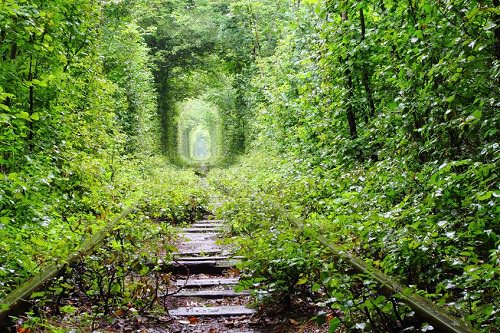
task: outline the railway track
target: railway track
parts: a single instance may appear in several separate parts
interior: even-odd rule
[[[138,329],[142,332],[161,333],[199,333],[203,332],[216,333],[222,332],[245,333],[270,332],[294,332],[284,328],[283,322],[270,325],[266,318],[253,307],[254,299],[249,291],[234,291],[239,281],[239,272],[236,266],[241,257],[235,255],[236,250],[227,240],[223,242],[228,226],[221,220],[206,218],[178,227],[177,232],[179,237],[171,260],[161,267],[160,275],[167,276],[168,283],[160,287],[150,302],[150,309],[155,304],[161,305],[161,314],[153,314],[155,324],[141,322],[140,316],[134,314],[126,319],[117,319],[118,323],[111,327],[109,332],[127,331],[124,327]],[[329,250],[334,258],[340,258],[357,272],[368,276],[379,283],[382,292],[408,305],[424,318],[444,332],[467,333],[476,331],[465,325],[461,320],[449,315],[428,300],[416,294],[405,292],[405,287],[353,255],[340,250],[321,236],[315,235],[318,241]],[[0,332],[13,328],[11,320],[9,325],[5,325],[9,316],[21,313],[27,309],[32,293],[45,288],[66,266],[83,258],[92,252],[94,248],[102,242],[121,219],[131,212],[132,208],[125,210],[102,232],[89,239],[80,250],[70,255],[64,263],[49,267],[22,285],[0,303],[7,304],[0,312]],[[282,212],[298,230],[305,228],[300,221],[287,213]],[[71,299],[68,294],[69,305],[76,299]],[[115,312],[115,317],[122,317],[119,312]],[[132,313],[131,308],[124,311]]]
[[[226,224],[221,220],[200,220],[195,223],[180,229],[180,240],[174,257],[176,268],[172,277],[173,283],[171,295],[165,297],[169,315],[174,319],[168,328],[168,332],[249,332],[260,332],[258,319],[254,316],[257,311],[248,305],[252,300],[250,293],[245,291],[239,292],[234,291],[234,287],[238,282],[238,270],[234,267],[239,258],[233,255],[233,250],[230,245],[222,245],[220,241]]]

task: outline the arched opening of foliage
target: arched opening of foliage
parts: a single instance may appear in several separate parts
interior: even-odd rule
[[[222,149],[222,127],[218,109],[211,103],[201,98],[195,98],[186,100],[177,104],[178,114],[177,126],[178,130],[178,154],[183,162],[191,165],[202,164],[215,164],[220,160]]]

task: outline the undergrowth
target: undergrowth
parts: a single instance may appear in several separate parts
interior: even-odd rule
[[[306,163],[293,163],[269,153],[255,152],[228,170],[213,170],[209,176],[211,184],[229,198],[219,212],[231,225],[245,259],[242,264],[243,278],[241,288],[261,289],[269,293],[268,301],[279,301],[289,307],[305,300],[321,308],[315,320],[329,320],[332,333],[339,327],[355,332],[383,331],[394,332],[429,331],[436,328],[416,316],[414,311],[396,299],[381,293],[378,285],[368,277],[358,274],[340,260],[334,260],[329,252],[316,241],[316,236],[321,235],[348,252],[360,256],[365,262],[434,301],[439,306],[484,332],[493,332],[499,325],[500,273],[498,211],[495,203],[499,194],[492,189],[497,177],[492,164],[480,164],[467,160],[439,164],[431,163],[411,169],[403,164],[381,161],[362,167],[349,168],[341,166],[329,170],[307,168]],[[298,217],[306,226],[299,231],[285,219],[285,210]]]
[[[163,158],[149,160],[145,163],[135,162],[134,168],[125,168],[127,172],[117,177],[116,200],[122,199],[126,203],[110,202],[110,217],[123,206],[130,203],[136,203],[133,212],[117,223],[105,240],[95,248],[92,254],[78,260],[70,266],[54,281],[43,290],[35,293],[31,297],[32,309],[17,320],[17,328],[28,332],[41,331],[48,332],[66,332],[70,330],[89,331],[110,326],[120,330],[120,323],[126,318],[132,318],[132,322],[137,322],[134,318],[154,313],[161,307],[161,293],[164,287],[169,285],[169,274],[165,272],[165,268],[170,262],[176,236],[173,226],[200,218],[208,201],[207,191],[200,186],[199,179],[192,170],[181,170],[167,165]],[[59,256],[76,248],[85,238],[104,227],[109,218],[101,220],[91,219],[84,222],[81,230],[68,235],[67,239],[75,240],[74,245],[67,245]],[[35,271],[25,271],[26,275]],[[46,244],[49,249],[53,244]]]
[[[50,264],[60,262],[70,253],[78,248],[83,241],[107,225],[111,219],[127,207],[135,205],[135,213],[140,212],[144,219],[154,221],[163,221],[169,224],[174,224],[193,218],[207,197],[204,191],[198,184],[198,177],[191,171],[185,171],[169,166],[165,158],[149,158],[144,160],[124,160],[114,171],[113,180],[98,186],[84,182],[80,178],[78,186],[85,188],[78,192],[82,196],[72,198],[66,197],[64,203],[57,201],[46,208],[45,222],[29,221],[11,218],[18,223],[10,223],[0,228],[0,292],[0,298],[7,294],[28,278]],[[50,199],[60,194],[52,190]],[[63,192],[62,197],[66,196]]]

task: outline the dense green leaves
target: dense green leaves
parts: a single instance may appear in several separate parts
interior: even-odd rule
[[[236,155],[249,150],[252,155],[232,169],[212,172],[211,183],[232,198],[223,206],[243,249],[256,259],[243,263],[248,285],[266,284],[288,301],[299,294],[330,311],[330,332],[343,325],[357,331],[389,331],[413,326],[425,332],[432,328],[412,317],[411,311],[394,300],[380,295],[374,285],[361,276],[347,276],[343,262],[332,262],[310,237],[318,233],[424,294],[484,332],[498,326],[499,272],[498,137],[499,53],[498,1],[453,0],[439,1],[270,1],[146,0],[124,1],[5,1],[0,4],[0,168],[3,178],[0,184],[0,276],[9,289],[50,258],[37,257],[37,252],[64,253],[62,249],[99,225],[134,193],[139,193],[149,174],[154,177],[163,160],[148,159],[161,148],[173,162],[192,155],[196,136],[211,137],[211,151],[220,163],[232,161]],[[172,196],[161,215],[174,223],[190,213],[180,202],[191,200],[177,193],[181,185],[169,194],[150,197],[152,211]],[[306,222],[306,230],[293,230],[275,207],[284,206]],[[191,175],[186,175],[186,187],[193,188]],[[328,317],[318,313],[318,321]]]
[[[404,282],[417,288],[453,313],[464,318],[481,330],[488,331],[497,326],[498,270],[498,163],[499,155],[498,134],[498,5],[493,1],[442,1],[431,3],[424,1],[380,1],[376,3],[348,1],[308,1],[282,7],[278,15],[282,15],[274,51],[257,58],[250,91],[245,94],[254,109],[256,124],[252,127],[259,152],[277,149],[288,162],[281,166],[270,166],[277,161],[262,163],[255,157],[233,171],[213,174],[215,182],[235,198],[224,208],[228,218],[234,220],[234,231],[243,235],[244,251],[266,259],[245,266],[249,273],[273,281],[266,271],[274,266],[274,258],[296,240],[304,249],[311,245],[301,241],[301,234],[290,232],[271,209],[273,202],[289,208],[333,242]],[[356,279],[345,279],[341,265],[335,264],[325,272],[336,282],[322,287],[327,296],[352,301],[351,307],[341,301],[334,307],[345,312],[342,324],[362,330],[391,330],[373,321],[372,311],[388,315],[377,319],[413,322],[403,309],[393,312],[391,303],[369,306],[367,300],[376,301],[378,294],[356,288]],[[277,228],[285,239],[278,242],[270,239],[269,228]],[[296,260],[314,261],[295,250]],[[257,235],[269,241],[261,243],[249,240]],[[313,276],[310,288],[322,279]],[[276,284],[284,278],[275,273]],[[360,315],[366,322],[355,322]]]
[[[158,128],[155,120],[156,104],[149,58],[140,33],[131,16],[121,17],[129,24],[121,23],[114,14],[121,8],[121,2],[62,1],[3,1],[0,6],[0,123],[0,169],[2,173],[0,184],[0,257],[1,295],[45,265],[62,257],[90,233],[95,231],[128,200],[138,196],[136,187],[142,175],[158,167],[145,160],[143,164],[134,159],[137,155],[149,156],[158,151]]]

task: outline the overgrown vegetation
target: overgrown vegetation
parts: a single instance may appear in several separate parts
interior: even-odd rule
[[[169,167],[167,159],[154,155],[160,152],[155,92],[147,47],[142,41],[143,33],[137,24],[133,4],[121,2],[106,3],[62,1],[42,2],[30,1],[8,1],[1,4],[1,50],[0,75],[2,122],[0,167],[4,176],[0,186],[0,296],[3,296],[36,272],[54,262],[58,262],[90,235],[96,232],[126,206],[138,202],[143,214],[163,216],[170,222],[182,221],[205,199],[194,174]]]
[[[177,237],[174,226],[181,223],[192,222],[204,214],[208,198],[204,190],[199,187],[198,179],[192,171],[182,171],[169,167],[165,167],[165,160],[161,159],[156,166],[148,166],[152,173],[140,183],[135,176],[134,185],[143,186],[139,200],[133,212],[115,225],[106,239],[93,250],[91,254],[76,261],[45,289],[32,295],[33,309],[19,320],[23,328],[30,331],[57,332],[65,332],[70,328],[84,330],[108,329],[112,327],[119,329],[123,319],[151,315],[165,316],[165,309],[162,305],[162,296],[170,286],[169,275],[166,271],[171,259]],[[75,245],[80,243],[79,239],[87,237],[88,233],[75,237]],[[100,225],[94,224],[89,227],[99,230],[104,222]],[[151,179],[162,180],[155,182]]]
[[[410,331],[429,330],[429,325],[421,318],[416,318],[413,311],[397,300],[380,293],[379,286],[364,275],[353,274],[352,268],[332,256],[329,250],[314,240],[321,235],[344,250],[361,257],[370,265],[383,271],[429,298],[454,315],[465,318],[469,323],[485,332],[494,331],[498,325],[496,300],[498,296],[498,261],[496,249],[487,250],[471,246],[479,244],[484,234],[491,237],[492,231],[478,230],[470,227],[465,231],[449,228],[441,221],[431,224],[429,215],[424,224],[415,212],[424,205],[416,207],[409,203],[383,206],[386,210],[372,203],[380,194],[369,186],[357,187],[361,177],[367,185],[375,175],[360,169],[347,175],[341,170],[318,182],[315,174],[309,175],[297,172],[286,160],[266,154],[256,153],[231,169],[213,171],[210,176],[213,183],[229,200],[220,210],[222,217],[231,222],[233,232],[239,236],[240,253],[248,259],[242,263],[243,288],[256,288],[270,293],[269,301],[279,301],[291,307],[297,307],[305,301],[318,308],[317,320],[322,321],[329,317],[332,326],[369,331],[400,331],[406,328]],[[287,211],[301,218],[306,227],[301,230],[289,222],[285,216]],[[339,191],[332,185],[342,183],[350,190]]]
[[[290,307],[298,299],[307,299],[326,311],[316,319],[330,321],[332,331],[341,326],[350,331],[432,330],[406,307],[380,293],[370,280],[350,273],[342,262],[332,262],[328,251],[313,240],[319,234],[424,295],[483,332],[494,331],[499,325],[500,267],[498,158],[500,34],[498,0],[395,1],[265,0],[192,0],[76,1],[7,0],[0,3],[0,171],[0,288],[4,294],[49,262],[60,258],[127,204],[143,198],[140,215],[160,214],[173,223],[191,214],[204,198],[193,173],[175,170],[160,153],[176,164],[185,164],[184,157],[193,155],[195,136],[210,138],[210,150],[219,165],[237,162],[232,168],[215,170],[208,176],[213,186],[229,198],[221,212],[230,221],[249,260],[242,265],[248,278],[243,284],[264,286]],[[179,106],[195,100],[215,111],[210,116],[198,106],[193,117],[179,113]],[[299,231],[284,218],[283,208],[303,220],[307,228]],[[119,287],[115,298],[103,308],[124,304],[128,288]],[[132,264],[124,253],[121,268]],[[134,271],[124,268],[117,276]],[[246,152],[248,156],[238,161],[237,156]]]
[[[412,312],[378,293],[367,280],[360,276],[349,277],[342,262],[333,262],[313,240],[317,233],[432,299],[439,305],[483,331],[493,331],[498,327],[499,263],[498,157],[498,73],[499,63],[498,6],[493,2],[448,1],[431,3],[422,1],[365,3],[361,2],[305,1],[284,7],[282,24],[278,26],[275,52],[258,59],[252,81],[253,90],[245,96],[256,112],[254,134],[257,138],[253,155],[231,171],[221,170],[212,174],[212,182],[230,198],[221,211],[224,217],[232,222],[234,232],[241,235],[242,252],[250,259],[242,265],[248,275],[247,287],[256,282],[289,301],[290,294],[301,295],[336,311],[331,327],[342,325],[350,330],[371,331],[398,331],[405,327],[423,331],[430,330],[429,326],[410,317]],[[292,228],[277,207],[283,207],[300,217],[308,227],[302,231]]]

